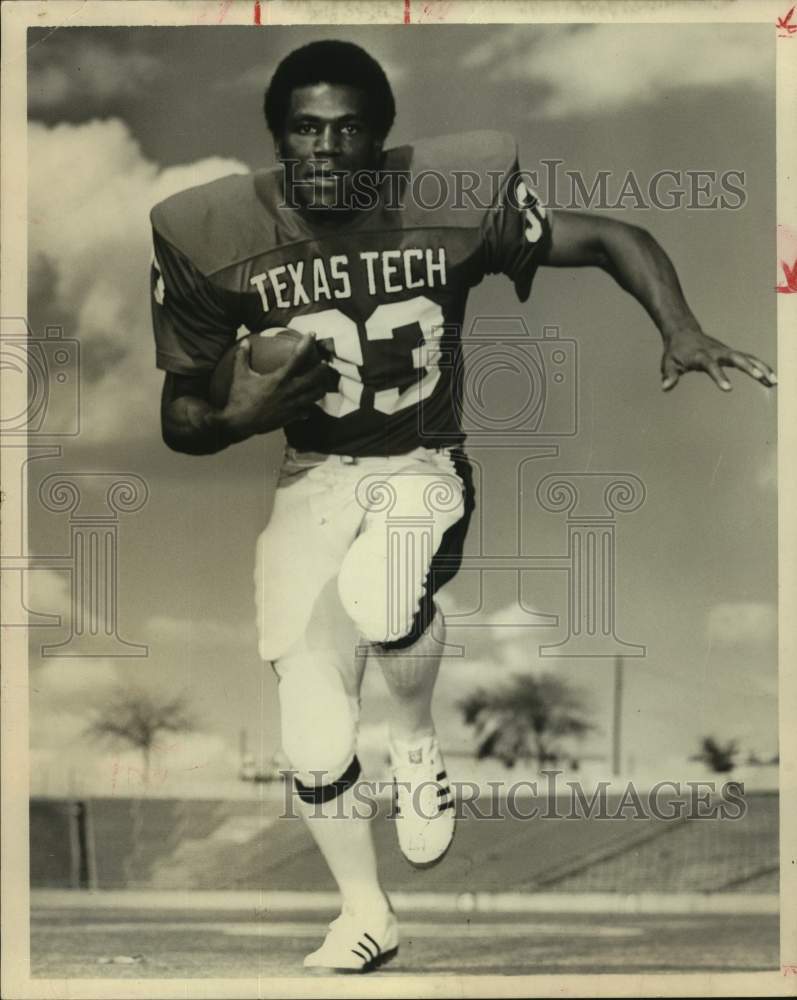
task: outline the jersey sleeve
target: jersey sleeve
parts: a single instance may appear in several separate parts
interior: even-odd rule
[[[515,150],[512,165],[506,172],[496,201],[485,216],[483,234],[484,268],[487,273],[504,273],[513,281],[519,299],[524,302],[528,299],[536,270],[548,251],[551,240],[551,219],[519,166]]]
[[[156,346],[156,362],[158,368],[175,374],[190,375],[212,370],[231,343],[235,341],[238,324],[225,303],[223,295],[192,263],[187,257],[168,242],[155,228],[153,232],[154,252],[151,271],[151,295],[153,328]]]

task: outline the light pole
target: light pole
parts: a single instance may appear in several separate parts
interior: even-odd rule
[[[614,777],[619,777],[621,768],[622,707],[623,679],[623,658],[619,655],[615,658],[614,669],[613,727],[612,732],[612,773]]]

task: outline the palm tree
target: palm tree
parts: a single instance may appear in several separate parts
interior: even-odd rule
[[[703,737],[700,752],[694,755],[689,759],[705,762],[715,773],[725,773],[733,770],[739,750],[737,740],[729,740],[726,744],[721,743],[712,736]]]
[[[520,759],[536,758],[540,765],[559,760],[561,741],[568,737],[582,738],[587,732],[595,728],[586,718],[586,711],[581,694],[563,680],[551,674],[544,674],[538,677],[525,674],[514,674],[509,683],[490,692],[480,688],[459,702],[466,724],[474,727],[477,741],[476,758],[495,757],[511,768]]]
[[[170,698],[159,697],[141,688],[126,686],[117,686],[94,710],[94,716],[84,729],[84,734],[91,739],[109,742],[113,745],[127,745],[141,752],[143,764],[143,785],[147,786],[149,779],[151,754],[160,736],[166,733],[187,733],[195,730],[196,724],[185,696],[181,694]]]

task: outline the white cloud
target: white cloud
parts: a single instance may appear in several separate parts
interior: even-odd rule
[[[464,68],[483,73],[489,82],[524,81],[540,91],[529,90],[529,100],[536,114],[549,117],[576,114],[609,113],[623,108],[647,104],[683,89],[745,85],[756,89],[766,85],[772,67],[769,47],[758,43],[747,25],[590,25],[544,29],[530,42],[529,34],[509,27],[473,49],[464,59]]]
[[[145,631],[152,641],[168,641],[197,644],[205,646],[212,645],[220,645],[228,648],[232,645],[240,644],[250,648],[255,640],[254,634],[255,626],[253,621],[247,621],[245,625],[237,625],[215,620],[184,619],[161,615],[149,617],[146,623]]]
[[[707,635],[710,642],[715,645],[735,646],[748,644],[758,646],[773,639],[777,632],[777,610],[774,604],[767,602],[721,602],[710,609],[707,620]]]
[[[540,643],[550,638],[550,633],[533,625],[536,608],[523,609],[516,601],[488,614],[481,612],[473,616],[467,608],[458,606],[450,592],[443,591],[440,605],[450,627],[448,641],[465,647],[465,659],[471,661],[486,659],[516,669],[535,671],[550,669],[550,664],[540,660],[536,649]],[[455,615],[464,615],[462,622],[465,627],[458,629]]]
[[[51,110],[70,103],[103,102],[136,94],[144,85],[150,85],[162,70],[162,65],[156,58],[142,51],[118,51],[104,42],[84,38],[74,44],[59,51],[48,46],[46,63],[36,52],[32,57],[28,83],[29,105],[31,112]]]
[[[110,659],[98,658],[94,659],[88,658],[57,658],[49,659],[32,671],[30,682],[31,691],[37,698],[51,702],[54,707],[66,708],[68,703],[74,700],[83,701],[89,696],[95,695],[119,682],[121,676],[118,667]]]
[[[69,572],[64,570],[59,571],[46,568],[37,568],[27,571],[28,601],[29,607],[34,611],[41,614],[56,615],[64,615],[68,612],[71,595]]]
[[[30,190],[29,239],[33,283],[46,298],[48,319],[56,323],[60,315],[75,322],[67,324],[66,336],[76,336],[81,342],[82,442],[115,441],[141,437],[157,440],[161,375],[155,370],[148,287],[151,235],[148,214],[153,204],[181,189],[247,168],[237,161],[215,158],[163,169],[145,158],[126,125],[116,118],[75,125],[61,124],[51,128],[33,122],[29,128]]]

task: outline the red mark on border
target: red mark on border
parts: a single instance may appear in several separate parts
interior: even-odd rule
[[[253,19],[255,25],[261,25],[261,5],[260,0],[254,0]]]
[[[797,30],[797,24],[790,23],[795,11],[795,6],[793,6],[784,17],[779,17],[776,22],[776,26],[780,32],[785,32],[785,34],[779,34],[779,37],[791,37]]]
[[[797,259],[791,267],[782,259],[780,262],[786,280],[785,284],[776,285],[775,290],[780,293],[787,294],[793,294],[797,293]]]
[[[411,24],[411,0],[404,0],[403,24]]]

